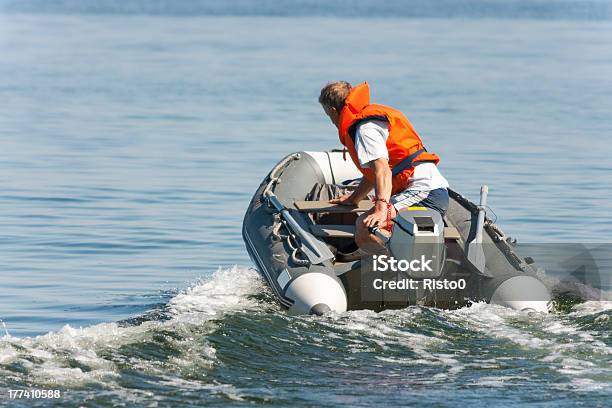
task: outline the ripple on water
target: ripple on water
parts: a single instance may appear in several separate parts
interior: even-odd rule
[[[68,390],[67,398],[79,398],[91,388],[107,390],[115,398],[125,397],[134,386],[140,390],[129,397],[135,403],[148,399],[152,384],[157,384],[154,395],[165,399],[178,390],[186,393],[184,402],[196,397],[211,402],[296,401],[289,397],[293,387],[311,386],[312,398],[296,402],[308,404],[326,394],[331,387],[360,387],[365,397],[400,389],[428,386],[503,389],[508,392],[537,388],[539,382],[555,382],[558,391],[608,392],[612,375],[609,363],[612,352],[609,336],[611,302],[589,302],[575,306],[569,314],[525,314],[498,306],[483,304],[452,311],[418,307],[380,312],[358,311],[322,316],[289,316],[279,309],[257,272],[251,269],[234,267],[220,270],[174,296],[156,312],[136,320],[77,328],[66,326],[62,330],[35,337],[17,338],[7,334],[0,338],[0,371],[3,385],[9,387],[26,384],[42,387],[57,387]],[[208,396],[202,396],[201,390],[208,390]]]

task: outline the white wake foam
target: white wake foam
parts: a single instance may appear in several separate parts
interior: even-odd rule
[[[606,301],[589,301],[577,304],[572,308],[572,315],[577,316],[584,316],[591,315],[612,309],[612,301]]]
[[[119,376],[118,364],[111,356],[120,347],[131,344],[144,343],[161,331],[183,332],[178,340],[173,340],[177,349],[184,351],[180,356],[173,357],[176,364],[186,366],[194,363],[194,359],[204,359],[214,363],[215,349],[206,343],[194,343],[189,335],[189,328],[204,324],[213,318],[228,312],[247,309],[256,305],[256,301],[248,297],[262,290],[263,285],[256,271],[246,268],[234,267],[227,269],[220,269],[173,298],[168,304],[170,319],[163,321],[147,321],[137,326],[122,327],[116,323],[105,323],[83,328],[74,328],[67,325],[59,331],[35,337],[18,338],[7,334],[0,338],[0,375],[20,383],[32,382],[43,385],[55,385],[67,387],[77,387],[96,382],[110,387]],[[129,362],[134,367],[155,372],[155,367],[145,360],[134,359]],[[7,366],[17,365],[26,369],[17,371]]]
[[[346,350],[350,353],[368,353],[380,350],[392,353],[399,348],[403,348],[412,352],[414,356],[406,357],[387,355],[376,356],[376,360],[409,366],[441,366],[445,372],[436,375],[430,381],[439,383],[442,379],[457,375],[465,366],[452,355],[446,352],[441,352],[448,341],[444,339],[405,329],[406,326],[411,325],[411,321],[420,317],[424,309],[419,307],[412,307],[401,310],[389,310],[379,313],[367,310],[353,311],[338,315],[331,315],[329,321],[321,321],[322,324],[339,331],[347,333],[344,339],[348,344]],[[331,336],[338,335],[331,332]],[[425,378],[422,382],[428,382]]]
[[[610,302],[593,301],[576,305],[569,315],[546,314],[521,312],[495,305],[477,304],[459,310],[444,312],[450,320],[491,337],[509,341],[525,349],[526,355],[540,355],[539,360],[547,364],[554,370],[561,374],[570,376],[570,383],[560,384],[559,388],[579,389],[584,391],[605,388],[609,388],[612,377],[612,370],[606,363],[612,355],[612,348],[602,341],[600,333],[584,329],[575,321],[576,317],[593,315],[611,308]],[[490,385],[501,379],[492,377]]]
[[[187,388],[197,388],[202,385],[173,375],[168,371],[206,367],[217,362],[215,347],[206,340],[206,334],[214,331],[222,314],[238,311],[259,309],[260,305],[254,295],[266,290],[257,272],[251,269],[234,267],[219,270],[172,298],[167,305],[168,320],[147,321],[137,326],[123,327],[115,323],[107,323],[81,328],[66,326],[59,331],[35,337],[17,338],[7,334],[0,338],[0,375],[10,381],[77,388],[93,383],[120,392],[123,388],[119,385],[121,366],[127,364],[130,368],[157,375],[162,381],[170,384],[178,381]],[[609,361],[612,349],[603,342],[599,334],[580,327],[576,317],[586,317],[612,309],[612,302],[587,302],[575,306],[569,315],[529,314],[494,305],[480,304],[454,311],[434,311],[450,323],[501,340],[507,340],[524,349],[561,374],[570,377],[570,381],[561,386],[581,390],[596,390],[609,387],[610,369],[596,360]],[[432,382],[447,381],[474,364],[462,362],[461,357],[448,352],[445,346],[451,341],[442,333],[435,336],[404,328],[421,318],[425,308],[412,307],[404,310],[375,313],[371,311],[356,311],[319,318],[301,317],[292,321],[297,325],[310,326],[314,320],[330,329],[325,335],[335,341],[339,336],[346,344],[346,353],[366,353],[383,349],[383,354],[376,357],[379,361],[412,366],[440,366],[443,370],[431,378]],[[140,356],[117,355],[117,350],[125,346],[143,344],[153,341],[157,334],[168,332],[178,335],[164,336],[165,341],[179,354],[173,353],[164,365]],[[487,376],[477,385],[495,387],[521,378]],[[482,368],[496,369],[499,361],[483,359],[472,362]],[[413,351],[413,358],[392,355],[397,347]],[[217,384],[223,393],[225,384]],[[609,318],[606,313],[597,318]]]

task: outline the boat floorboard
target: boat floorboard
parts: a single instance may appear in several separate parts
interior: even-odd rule
[[[310,230],[312,234],[319,237],[348,238],[353,238],[355,233],[355,225],[311,225]]]
[[[294,204],[297,209],[301,212],[310,213],[352,213],[365,212],[369,210],[373,207],[373,202],[366,200],[361,201],[358,205],[352,206],[333,204],[326,200],[324,201],[295,201]]]

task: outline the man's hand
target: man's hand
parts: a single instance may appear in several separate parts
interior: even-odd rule
[[[352,192],[343,195],[337,198],[331,199],[330,202],[332,204],[337,204],[351,206],[356,204],[354,200],[354,195]]]
[[[363,223],[366,228],[370,228],[376,226],[385,227],[387,220],[387,212],[383,210],[378,209],[374,209],[374,211],[370,214],[364,218]]]

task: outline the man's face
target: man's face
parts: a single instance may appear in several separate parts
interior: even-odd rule
[[[339,113],[335,108],[327,107],[324,106],[323,108],[325,112],[330,119],[333,124],[338,128],[339,126]]]

